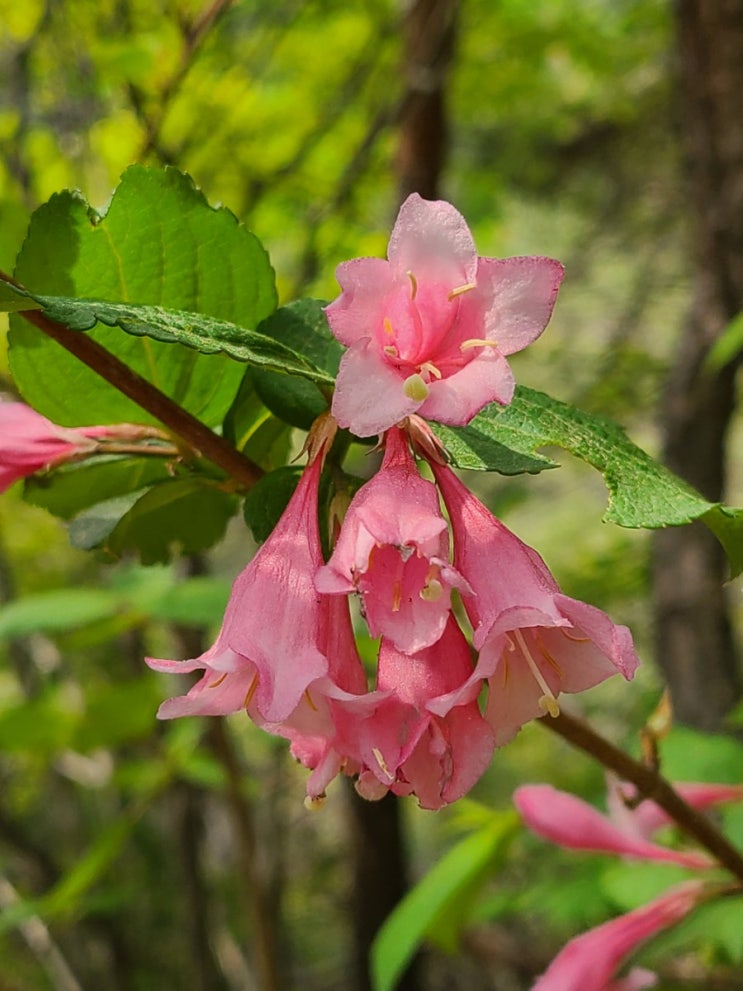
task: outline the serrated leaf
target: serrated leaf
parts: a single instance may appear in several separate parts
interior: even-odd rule
[[[222,352],[232,358],[282,375],[295,375],[328,385],[333,385],[333,377],[315,366],[290,348],[268,336],[224,320],[220,320],[204,314],[160,307],[91,299],[41,295],[0,281],[4,288],[38,304],[48,318],[73,330],[82,332],[91,330],[99,323],[112,328],[116,327],[135,337],[147,337],[160,342],[180,344],[206,355]]]
[[[392,991],[398,979],[422,942],[446,909],[456,901],[463,890],[470,889],[473,881],[487,877],[487,869],[517,831],[519,822],[517,814],[511,810],[498,814],[494,813],[492,823],[467,836],[446,853],[423,879],[408,893],[388,917],[374,940],[371,958],[372,984],[374,991]]]
[[[280,308],[260,324],[258,329],[264,334],[300,353],[328,375],[331,383],[335,380],[343,348],[330,332],[321,300],[303,299]],[[312,382],[296,379],[288,380],[266,370],[254,369],[251,374],[256,391],[267,408],[288,424],[305,430],[309,429],[314,419],[329,408],[329,395]]]
[[[172,169],[159,170],[134,166],[125,172],[104,216],[97,215],[78,193],[58,193],[34,213],[15,271],[20,282],[47,296],[82,297],[193,312],[254,329],[277,305],[273,272],[261,243],[226,209],[212,209],[190,178]],[[11,317],[10,357],[13,376],[27,402],[54,421],[66,425],[128,421],[153,422],[147,414],[36,328],[17,316]],[[218,425],[232,401],[245,369],[224,355],[201,355],[188,348],[122,333],[120,329],[98,326],[90,335],[208,425]]]
[[[496,463],[491,465],[482,456],[482,437],[494,441],[519,455],[533,456],[541,446],[561,447],[602,472],[609,492],[609,504],[603,520],[632,528],[656,528],[684,524],[700,519],[712,529],[726,550],[734,575],[743,569],[743,512],[729,509],[706,499],[632,442],[620,426],[607,418],[592,414],[520,385],[513,401],[508,407],[489,405],[465,428],[458,429],[455,433],[462,448],[457,447],[451,452],[455,466],[499,471]]]

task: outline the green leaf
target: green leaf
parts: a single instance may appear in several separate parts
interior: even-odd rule
[[[663,740],[661,748],[661,769],[665,777],[672,781],[702,781],[735,784],[740,782],[743,763],[743,742],[726,733],[708,733],[681,726],[674,726],[668,736]]]
[[[546,446],[561,447],[602,472],[609,491],[609,504],[603,520],[632,528],[655,528],[685,524],[700,518],[712,529],[726,550],[734,575],[743,569],[743,512],[726,508],[709,501],[630,441],[621,427],[609,419],[589,413],[520,385],[513,401],[507,408],[490,404],[468,426],[455,431],[457,440],[451,453],[456,467],[498,470],[500,452],[490,463],[484,455],[487,441],[494,441],[518,455],[534,455],[538,448]],[[443,437],[446,432],[436,425],[436,430]],[[520,470],[538,470],[536,461],[532,467]],[[549,462],[542,467],[551,467],[555,462]]]
[[[35,212],[14,273],[20,282],[45,295],[102,300],[197,313],[252,329],[276,307],[274,274],[261,243],[226,209],[212,209],[190,178],[173,169],[149,169],[135,165],[125,172],[104,216],[93,211],[78,193],[58,193]],[[33,326],[17,316],[11,317],[10,358],[13,377],[27,402],[54,421],[66,425],[128,421],[152,422],[150,416]],[[202,355],[186,347],[122,333],[121,329],[99,326],[89,333],[93,338],[207,424],[219,425],[235,394],[245,368],[224,355]]]
[[[743,350],[743,312],[736,315],[725,328],[707,353],[704,364],[704,370],[708,372],[716,372],[735,360]]]
[[[65,465],[51,473],[32,476],[25,481],[24,495],[26,500],[64,519],[69,519],[97,503],[142,490],[157,482],[167,481],[171,478],[169,462],[165,459],[152,456],[138,458],[126,456],[102,456],[82,462]]]
[[[139,498],[129,511],[122,515],[112,530],[103,539],[106,549],[118,558],[132,551],[137,553],[143,564],[166,563],[176,549],[185,554],[197,553],[208,549],[223,536],[228,520],[235,514],[237,499],[208,481],[199,478],[174,480],[155,486]]]
[[[692,874],[689,870],[675,864],[631,863],[612,863],[600,874],[599,885],[601,889],[622,913],[636,909],[659,896],[670,887],[690,878]]]
[[[293,466],[284,466],[262,477],[246,494],[243,507],[245,521],[251,530],[256,541],[260,543],[267,539],[287,505],[297,485],[302,472],[301,468]]]
[[[115,613],[119,605],[119,598],[108,590],[86,588],[55,590],[25,597],[0,607],[0,637],[12,637],[23,636],[36,632],[50,634],[66,632],[108,617]]]
[[[259,331],[299,353],[325,372],[331,384],[335,379],[343,349],[330,332],[321,300],[304,299],[282,307],[260,324]],[[253,369],[252,378],[257,392],[266,407],[288,424],[307,430],[315,418],[329,408],[329,395],[312,382],[296,379],[288,380],[263,369]]]
[[[437,921],[451,904],[458,903],[461,892],[471,892],[472,883],[487,879],[488,868],[518,831],[520,819],[513,810],[494,815],[492,823],[459,841],[405,897],[386,920],[373,943],[371,963],[373,991],[391,991],[424,938],[435,928]],[[460,927],[465,917],[460,913],[459,917]]]
[[[223,352],[231,358],[286,375],[296,375],[329,385],[333,384],[334,379],[285,345],[261,333],[203,314],[159,307],[98,300],[42,295],[18,289],[6,283],[0,283],[14,292],[38,303],[48,318],[76,331],[89,331],[99,323],[118,328],[135,337],[148,337],[160,342],[181,344],[203,354],[213,354]]]

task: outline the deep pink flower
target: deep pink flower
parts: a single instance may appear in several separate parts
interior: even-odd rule
[[[652,986],[652,975],[642,970],[634,970],[623,980],[613,981],[615,975],[627,958],[637,947],[665,929],[679,922],[694,909],[705,896],[704,882],[690,881],[673,887],[651,903],[607,922],[571,940],[553,961],[547,970],[537,981],[531,991],[635,991]]]
[[[391,640],[398,650],[411,654],[432,644],[442,635],[450,610],[450,591],[454,586],[466,592],[468,585],[449,564],[449,548],[447,524],[441,512],[435,486],[420,476],[403,431],[393,427],[387,432],[384,461],[379,471],[359,491],[352,500],[342,525],[336,546],[327,565],[318,572],[315,583],[319,591],[331,594],[359,593],[363,611],[373,637],[383,636]]]
[[[442,201],[427,201],[413,193],[402,205],[390,238],[387,259],[359,258],[340,264],[336,272],[342,293],[325,311],[333,334],[349,349],[342,358],[331,411],[339,423],[361,437],[380,433],[412,413],[453,425],[467,424],[488,402],[510,403],[515,384],[505,357],[525,347],[539,336],[549,320],[564,270],[558,261],[538,256],[503,259],[479,258],[465,218],[450,204]]]
[[[156,670],[180,673],[203,669],[204,676],[185,696],[164,702],[158,714],[161,719],[187,715],[223,715],[244,708],[264,723],[278,723],[288,718],[314,681],[328,676],[331,666],[327,650],[333,636],[331,603],[314,588],[313,576],[322,563],[317,512],[318,486],[322,460],[319,456],[304,472],[298,486],[275,529],[234,584],[219,636],[213,646],[200,657],[182,662],[148,658],[148,664]],[[353,656],[333,656],[335,671],[359,663],[354,649]]]
[[[509,741],[524,723],[540,715],[559,712],[557,698],[560,693],[578,693],[599,683],[618,672],[630,680],[639,662],[627,627],[615,625],[602,611],[563,594],[539,555],[505,527],[463,485],[449,467],[430,462],[448,510],[453,533],[455,567],[475,593],[463,596],[465,608],[474,630],[474,647],[480,651],[473,679],[488,679],[489,690],[486,716],[494,727],[498,746]]]
[[[494,742],[492,730],[479,712],[476,685],[454,703],[445,701],[471,674],[472,661],[468,643],[451,614],[444,632],[436,643],[414,654],[404,654],[383,638],[380,644],[376,690],[360,702],[331,703],[342,747],[359,771],[357,789],[364,798],[378,799],[389,790],[398,795],[415,794],[422,808],[437,809],[463,796],[486,770],[492,757]]]
[[[103,426],[64,428],[53,423],[23,403],[13,402],[0,402],[0,491],[7,489],[13,482],[41,470],[92,452],[97,448],[94,438],[109,435],[114,428]]]

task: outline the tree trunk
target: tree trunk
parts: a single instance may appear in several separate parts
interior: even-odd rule
[[[677,0],[676,11],[679,63],[681,124],[685,140],[693,218],[695,282],[693,303],[680,342],[663,401],[664,457],[667,464],[711,500],[721,500],[725,490],[726,439],[735,404],[736,361],[714,372],[703,367],[711,346],[743,305],[743,115],[740,108],[743,89],[743,0]],[[741,680],[723,584],[727,575],[724,556],[715,539],[702,525],[669,530],[656,534],[653,559],[657,655],[668,682],[678,720],[703,729],[718,729],[741,694]]]
[[[405,89],[402,95],[397,166],[401,202],[413,191],[428,199],[437,199],[447,143],[445,112],[445,78],[453,56],[456,15],[460,0],[415,0],[407,6],[404,27],[403,74]],[[350,819],[354,842],[354,943],[358,991],[370,990],[369,953],[375,934],[407,890],[407,867],[398,799],[390,793],[378,803],[367,803],[349,788]],[[416,991],[421,985],[418,966],[414,960],[397,985],[399,991]]]

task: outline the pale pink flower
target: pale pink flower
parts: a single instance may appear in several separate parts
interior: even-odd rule
[[[4,491],[15,481],[45,469],[93,452],[96,448],[95,438],[106,436],[115,428],[104,426],[96,426],[73,428],[65,428],[55,424],[23,403],[15,402],[0,402],[0,491]]]
[[[348,509],[333,553],[327,565],[320,569],[316,577],[316,588],[324,593],[345,595],[357,591],[372,637],[383,636],[391,640],[398,650],[411,654],[432,644],[442,635],[450,610],[450,591],[455,587],[467,592],[469,586],[449,564],[448,528],[440,509],[436,487],[420,476],[403,430],[392,428],[387,433],[384,459],[380,470],[357,492]]]
[[[430,462],[450,516],[454,547],[454,566],[469,584],[474,594],[463,596],[465,608],[474,630],[474,647],[480,651],[473,679],[488,679],[487,717],[495,729],[497,745],[508,742],[524,723],[547,712],[557,714],[559,693],[576,693],[596,685],[617,672],[630,679],[639,663],[628,628],[615,625],[603,611],[563,594],[540,556],[512,533],[469,492],[448,466]]]
[[[387,260],[361,257],[338,265],[337,274],[342,293],[325,311],[333,334],[348,348],[342,359],[331,409],[339,424],[361,437],[380,433],[412,413],[453,425],[467,424],[488,402],[510,403],[515,385],[506,357],[536,340],[549,320],[564,270],[558,261],[538,256],[501,259],[479,257],[469,228],[460,213],[446,201],[426,201],[414,193],[402,205],[390,237]]]
[[[671,888],[661,896],[648,904],[596,927],[570,941],[534,985],[532,991],[635,991],[652,986],[654,976],[647,971],[635,969],[624,979],[614,980],[616,974],[630,954],[644,942],[680,921],[694,909],[705,897],[704,882],[691,880]]]
[[[644,828],[639,827],[643,820],[644,807],[659,809],[653,802],[645,801],[635,808],[624,806],[620,820],[603,815],[591,805],[577,797],[546,784],[520,786],[514,793],[514,803],[528,827],[541,837],[568,849],[610,853],[652,861],[677,863],[690,868],[702,869],[713,866],[713,861],[701,851],[682,851],[652,843]],[[731,797],[729,790],[718,794],[717,802]]]
[[[334,719],[343,748],[360,772],[356,790],[365,798],[378,799],[389,790],[398,795],[415,794],[421,806],[428,809],[437,809],[461,797],[470,790],[489,765],[494,747],[493,732],[478,710],[476,685],[460,696],[456,704],[446,701],[454,689],[466,681],[473,667],[468,643],[451,614],[444,632],[436,643],[414,654],[404,654],[383,638],[380,644],[376,690],[360,703],[332,703]]]
[[[179,673],[203,669],[204,676],[185,696],[164,702],[158,714],[161,719],[185,715],[221,715],[245,708],[259,721],[277,724],[291,715],[312,683],[327,676],[331,666],[326,650],[333,634],[329,629],[332,619],[330,604],[314,587],[313,576],[322,563],[317,512],[318,487],[322,458],[307,467],[278,524],[234,584],[221,629],[215,645],[198,658],[180,662],[148,658],[147,663],[156,670]],[[334,657],[334,665],[358,664],[354,649],[353,656]]]

